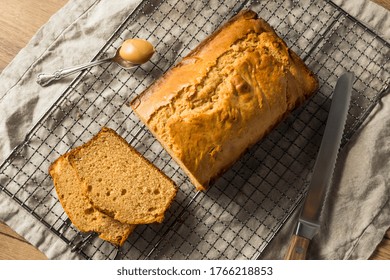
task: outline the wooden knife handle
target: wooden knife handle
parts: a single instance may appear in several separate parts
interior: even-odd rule
[[[290,240],[289,246],[286,254],[285,257],[286,260],[304,260],[306,259],[306,255],[310,241],[309,239],[297,235],[293,235]]]

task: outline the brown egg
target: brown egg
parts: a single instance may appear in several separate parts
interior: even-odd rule
[[[129,39],[124,42],[121,47],[119,51],[119,54],[122,59],[130,62],[136,64],[142,64],[146,62],[151,58],[155,51],[153,45],[147,41],[143,39],[133,38],[134,39]]]

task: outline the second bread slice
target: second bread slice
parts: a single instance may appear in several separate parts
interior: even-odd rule
[[[82,184],[78,179],[75,169],[70,165],[67,153],[56,160],[50,167],[49,172],[53,179],[55,188],[59,199],[64,209],[72,223],[82,232],[89,232],[93,231],[98,233],[99,237],[116,245],[122,245],[134,229],[135,225],[124,224],[102,213],[95,209],[84,195],[81,188]]]
[[[88,142],[73,151],[69,156],[69,161],[76,170],[79,177],[83,183],[83,188],[84,192],[94,206],[104,213],[123,223],[134,224],[146,224],[156,222],[162,222],[165,212],[168,208],[176,195],[176,188],[173,182],[159,170],[145,159],[122,138],[112,130],[104,127],[97,135]]]

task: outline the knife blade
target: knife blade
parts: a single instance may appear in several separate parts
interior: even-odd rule
[[[306,255],[311,239],[318,233],[320,226],[320,219],[326,195],[331,184],[344,129],[346,121],[351,97],[352,85],[354,77],[353,73],[347,72],[340,76],[336,84],[333,94],[332,101],[321,143],[312,174],[311,180],[309,184],[307,194],[300,214],[295,232],[292,236],[284,259],[305,259]]]

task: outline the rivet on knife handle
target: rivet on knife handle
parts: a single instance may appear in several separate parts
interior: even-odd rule
[[[297,235],[293,235],[290,240],[289,246],[286,253],[285,258],[287,260],[304,260],[306,259],[306,255],[310,241],[309,239]]]

